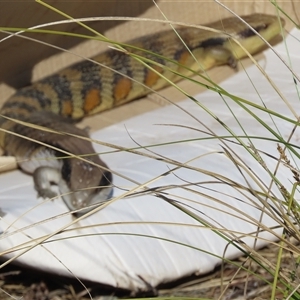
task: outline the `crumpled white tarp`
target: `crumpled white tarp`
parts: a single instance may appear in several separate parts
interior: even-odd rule
[[[62,200],[46,201],[38,199],[31,177],[17,171],[0,175],[0,206],[5,215],[0,221],[0,249],[7,259],[17,256],[18,262],[46,271],[90,280],[133,291],[149,289],[148,284],[153,286],[195,273],[202,274],[211,270],[219,263],[228,242],[214,231],[204,226],[204,221],[219,229],[227,229],[222,233],[229,237],[243,239],[249,246],[253,246],[254,238],[242,237],[243,233],[255,233],[262,212],[255,205],[261,206],[258,200],[248,192],[229,183],[228,179],[243,186],[250,186],[258,190],[267,189],[271,182],[271,178],[255,159],[242,147],[228,141],[224,143],[217,139],[212,139],[209,130],[218,135],[231,136],[216,118],[222,122],[236,134],[277,139],[252,116],[230,99],[209,91],[195,96],[201,105],[188,99],[177,104],[186,111],[172,105],[138,116],[94,133],[92,137],[96,140],[130,148],[141,146],[146,148],[136,150],[162,160],[123,151],[119,152],[95,143],[96,149],[112,170],[126,177],[114,175],[114,195],[119,196],[132,189],[141,192],[145,190],[138,185],[145,185],[163,196],[158,197],[150,193],[140,194],[115,201],[103,209],[73,225],[69,225],[73,220]],[[291,111],[256,67],[252,66],[240,72],[220,84],[225,90],[262,106],[262,100],[268,108],[295,120]],[[295,111],[299,112],[299,98],[292,74],[272,51],[268,49],[259,63],[289,102]],[[293,124],[249,106],[246,106],[286,140],[292,131]],[[286,40],[292,69],[299,74],[300,69],[299,32],[295,29]],[[255,147],[278,158],[277,143],[271,140],[250,138]],[[289,191],[293,181],[291,172],[281,164],[277,176]],[[172,199],[203,220],[203,224],[168,202],[165,198]],[[264,161],[273,173],[276,167],[277,160],[262,154]],[[224,253],[228,259],[242,254],[236,247],[230,246]],[[277,54],[287,61],[285,44],[281,43],[275,47]],[[264,232],[259,235],[267,240],[258,242],[259,246],[277,238],[271,233]],[[240,169],[224,154],[224,146],[240,163]],[[274,218],[263,215],[262,222],[269,227],[276,225]],[[298,144],[300,136],[297,128],[291,142]],[[274,183],[271,190],[278,198],[283,199]],[[186,168],[178,167],[178,162],[186,164]],[[186,127],[171,126],[166,124],[178,124]],[[249,145],[249,141],[243,137],[244,144]],[[210,172],[220,175],[212,177]],[[204,110],[201,106],[205,107],[211,114]],[[170,162],[163,161],[165,156]],[[255,176],[262,181],[255,181]],[[164,144],[153,147],[146,146]],[[234,111],[235,119],[230,110]],[[199,171],[192,170],[195,166]],[[182,140],[186,142],[173,143]],[[237,119],[245,131],[238,124]]]

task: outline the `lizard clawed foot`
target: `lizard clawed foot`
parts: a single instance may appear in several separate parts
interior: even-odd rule
[[[52,184],[58,184],[58,183],[61,179],[61,177],[60,172],[56,169],[51,167],[43,166],[44,167],[40,167],[35,170],[33,175],[35,186],[36,191],[37,190],[38,194],[40,197],[52,199],[58,196],[57,193],[52,190]]]
[[[4,217],[6,214],[6,213],[1,210],[1,207],[0,210],[0,218]],[[0,233],[1,235],[1,231]]]
[[[58,195],[58,194],[50,189],[39,189],[38,192],[38,196],[44,198],[44,199],[47,198],[51,199],[57,197]]]

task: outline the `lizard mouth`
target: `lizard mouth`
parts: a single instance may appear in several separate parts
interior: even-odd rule
[[[73,211],[77,211],[73,213],[73,214],[77,216],[80,216],[96,208],[98,203],[99,204],[103,204],[105,202],[109,201],[113,196],[113,189],[110,185],[109,187],[101,188],[101,190],[94,194],[88,196],[87,198],[87,193],[88,189],[74,192],[70,192],[63,195],[62,198],[66,205],[70,210],[71,212]]]
[[[96,207],[95,204],[103,203],[111,199],[113,195],[112,176],[111,172],[105,171],[102,175],[101,179],[98,186],[94,187],[89,187],[74,191],[71,190],[66,180],[62,179],[59,183],[59,189],[61,193],[62,198],[66,205],[71,211],[81,210],[75,213],[78,216],[82,215],[89,211],[93,210]]]

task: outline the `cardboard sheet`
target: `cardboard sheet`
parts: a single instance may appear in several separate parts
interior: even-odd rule
[[[232,239],[241,239],[252,248],[259,220],[269,228],[276,225],[275,216],[261,215],[262,203],[243,187],[266,191],[271,183],[271,177],[246,149],[232,142],[211,138],[213,134],[231,136],[226,128],[237,135],[261,136],[266,139],[250,138],[257,149],[273,156],[260,154],[270,171],[274,172],[278,162],[277,142],[268,139],[277,139],[254,118],[259,117],[287,141],[294,125],[249,106],[254,115],[252,116],[230,99],[213,92],[206,92],[195,96],[198,103],[188,99],[179,103],[178,106],[170,105],[111,126],[94,133],[92,137],[97,140],[128,148],[142,148],[135,150],[151,157],[113,149],[96,143],[96,149],[114,172],[114,196],[119,198],[104,208],[75,224],[62,200],[49,201],[37,200],[31,177],[16,171],[0,175],[0,203],[4,216],[0,221],[0,249],[7,259],[16,257],[18,262],[57,274],[74,276],[134,291],[149,289],[149,285],[154,287],[161,283],[171,281],[192,274],[204,274],[220,263],[228,242],[220,234]],[[262,100],[268,108],[295,120],[293,113],[254,65],[238,73],[222,83],[222,89],[262,106]],[[299,98],[292,74],[272,51],[268,50],[259,63],[289,102],[295,111],[299,113]],[[295,29],[286,40],[291,67],[298,75],[300,71],[299,42],[300,34]],[[291,191],[293,179],[290,171],[280,163],[277,178]],[[256,246],[262,246],[269,240],[276,240],[275,232],[262,232]],[[232,258],[242,254],[236,247],[230,246],[225,252],[225,257]],[[275,47],[277,53],[287,61],[286,48],[283,42]],[[279,189],[273,183],[272,194],[282,200]],[[173,200],[192,213],[186,213],[171,204]],[[299,140],[299,131],[297,128],[291,142],[297,145]],[[227,149],[239,164],[239,168],[223,150]],[[134,195],[121,197],[129,191],[135,191]],[[242,138],[244,144],[249,145],[249,140]],[[179,163],[184,163],[185,167],[178,167]],[[192,214],[196,215],[202,222],[194,218]]]

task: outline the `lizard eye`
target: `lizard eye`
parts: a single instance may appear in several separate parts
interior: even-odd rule
[[[61,170],[61,174],[63,179],[67,182],[71,181],[70,180],[71,174],[71,167],[69,159],[63,159],[63,164]]]

